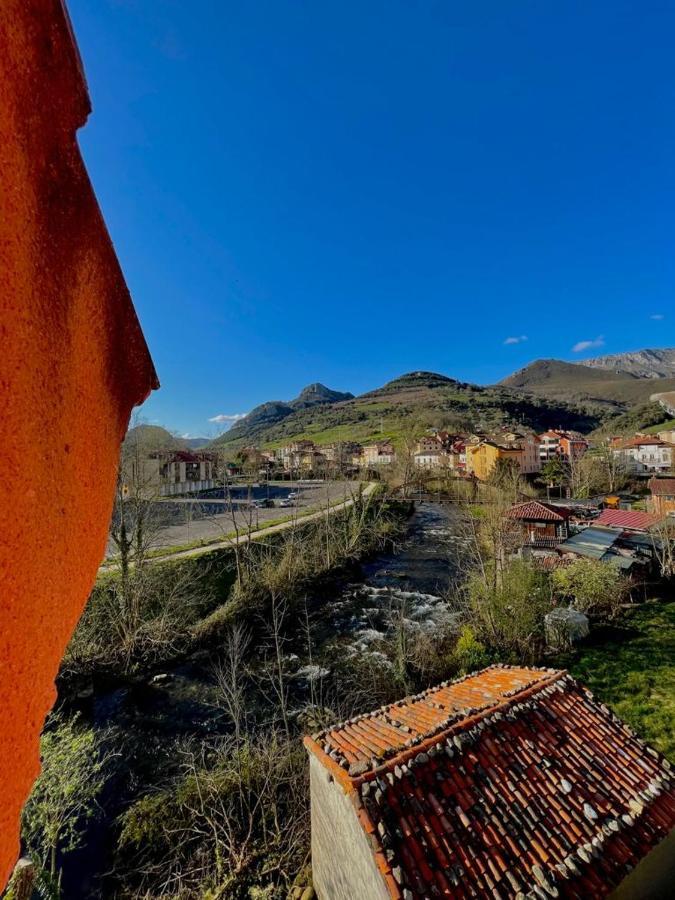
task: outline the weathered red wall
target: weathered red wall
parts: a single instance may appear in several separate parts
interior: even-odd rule
[[[0,887],[5,881],[17,857],[20,810],[38,770],[38,740],[43,721],[54,699],[54,679],[65,648],[86,601],[103,554],[113,497],[119,450],[132,406],[142,401],[158,381],[76,143],[75,133],[89,114],[89,102],[74,43],[60,0],[2,0],[0,7],[0,501]]]

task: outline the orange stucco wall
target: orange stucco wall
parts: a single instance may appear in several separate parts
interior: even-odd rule
[[[62,0],[1,0],[0,9],[0,554],[0,887],[17,859],[20,810],[38,770],[38,740],[43,721],[54,699],[54,680],[63,652],[89,594],[104,548],[113,496],[119,450],[131,409],[157,385],[154,369],[77,147],[75,134],[89,114],[89,100]]]

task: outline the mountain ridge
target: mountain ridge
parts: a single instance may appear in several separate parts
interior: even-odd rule
[[[654,379],[675,377],[675,348],[644,348],[644,349],[600,356],[575,363],[589,368],[605,369],[620,374],[629,374],[642,379]]]
[[[601,414],[568,403],[523,395],[500,385],[482,386],[459,381],[443,374],[419,370],[406,373],[375,389],[354,397],[329,403],[318,403],[289,410],[288,403],[280,416],[267,408],[279,403],[263,404],[214,441],[210,447],[234,453],[248,442],[270,447],[296,440],[309,438],[320,444],[343,440],[353,440],[365,443],[381,439],[404,439],[417,430],[432,427],[460,430],[489,429],[502,425],[531,427],[537,431],[554,426],[589,432],[602,422]]]
[[[273,425],[283,420],[297,411],[323,405],[330,405],[352,399],[354,395],[349,392],[341,392],[333,390],[318,382],[313,382],[302,389],[295,399],[288,401],[268,401],[257,406],[241,419],[234,424],[221,438],[227,436],[227,442],[244,437],[251,433],[255,433],[264,427]]]

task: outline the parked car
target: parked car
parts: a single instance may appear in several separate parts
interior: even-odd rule
[[[295,506],[294,500],[290,498],[284,498],[280,500],[278,504],[280,508],[286,508]]]

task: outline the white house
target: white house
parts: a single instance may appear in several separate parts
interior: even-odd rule
[[[360,458],[360,464],[367,467],[369,466],[388,465],[394,462],[395,458],[395,453],[393,445],[390,442],[386,441],[370,445],[364,446],[362,454]]]
[[[658,472],[667,472],[671,470],[674,460],[673,452],[675,445],[656,438],[644,437],[634,437],[613,450],[614,455],[623,461],[627,471],[632,474],[644,474]]]
[[[442,452],[438,450],[424,450],[414,454],[414,465],[421,468],[439,468],[448,464],[448,454]]]

